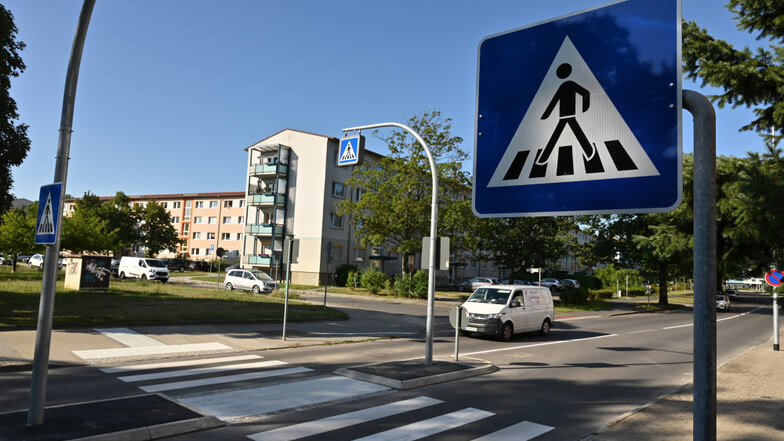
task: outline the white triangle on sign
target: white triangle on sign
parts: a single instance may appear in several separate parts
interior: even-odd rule
[[[497,187],[626,178],[660,175],[658,171],[570,39],[566,37],[552,63],[505,152],[487,187]],[[563,64],[569,64],[570,70],[558,71]],[[550,145],[549,153],[544,151]],[[579,130],[585,135],[580,137]]]
[[[52,205],[51,192],[47,196],[46,205],[45,203],[44,209],[36,234],[40,235],[45,234],[51,234],[55,233],[54,228],[53,209]]]
[[[346,148],[340,158],[340,161],[347,161],[351,160],[356,159],[356,155],[350,141],[347,141],[347,145]]]

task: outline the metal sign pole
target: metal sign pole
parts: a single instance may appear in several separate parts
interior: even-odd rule
[[[774,286],[773,299],[773,351],[779,351],[779,316],[778,295],[775,291],[775,287]]]
[[[716,288],[716,136],[715,112],[712,105],[706,97],[694,91],[683,90],[682,95],[683,108],[689,111],[694,117],[694,326],[693,349],[694,357],[693,380],[694,384],[693,401],[693,440],[698,441],[716,441],[716,435],[716,308],[715,304]]]
[[[27,422],[28,427],[43,424],[46,389],[48,370],[58,259],[62,228],[58,228],[55,243],[47,246],[44,263],[44,273],[39,310]],[[53,183],[62,182],[62,194],[65,193],[71,134],[77,81],[84,43],[95,0],[85,0],[80,15],[67,69],[55,170]],[[61,194],[58,213],[58,225],[61,225],[63,201]]]

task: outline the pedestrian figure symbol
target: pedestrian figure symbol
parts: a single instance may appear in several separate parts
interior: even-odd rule
[[[566,37],[498,165],[487,187],[511,186],[650,176],[659,175],[658,171],[594,75],[568,37]]]

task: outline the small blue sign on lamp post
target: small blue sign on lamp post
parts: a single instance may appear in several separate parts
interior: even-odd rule
[[[56,242],[59,225],[59,212],[61,205],[60,203],[62,190],[62,182],[42,186],[40,190],[35,235],[35,244],[45,244],[50,245]]]

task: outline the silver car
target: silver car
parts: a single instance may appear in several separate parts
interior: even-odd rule
[[[493,285],[497,285],[501,283],[499,279],[492,277],[476,277],[465,281],[457,285],[457,290],[461,292],[466,292],[464,291],[472,292],[481,286]]]
[[[279,288],[279,284],[275,282],[272,278],[262,271],[255,270],[233,269],[226,274],[224,281],[224,285],[226,290],[230,291],[234,289],[250,290],[254,293],[266,292],[271,292]]]

